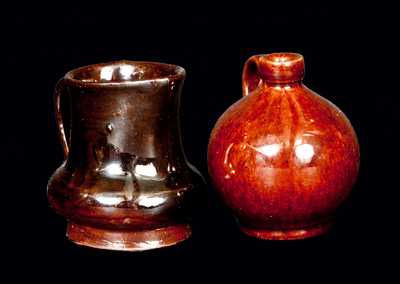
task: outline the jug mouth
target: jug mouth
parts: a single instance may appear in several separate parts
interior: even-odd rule
[[[90,65],[78,68],[68,72],[65,76],[65,79],[74,83],[88,85],[97,85],[101,86],[106,85],[125,85],[134,84],[138,82],[159,80],[166,79],[173,80],[185,78],[185,70],[180,66],[156,62],[136,61],[121,60],[107,63],[102,63]]]
[[[299,81],[303,79],[305,71],[304,59],[302,55],[298,53],[284,52],[279,53],[275,53],[267,54],[259,56],[257,62],[255,62],[259,73],[263,78],[266,82],[275,83],[287,83]]]

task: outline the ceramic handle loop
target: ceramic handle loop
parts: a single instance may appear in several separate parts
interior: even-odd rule
[[[54,97],[55,115],[58,131],[59,136],[63,149],[64,153],[64,157],[65,159],[68,157],[69,149],[68,143],[66,137],[64,127],[62,116],[61,107],[61,94],[63,94],[65,89],[65,84],[64,79],[60,79],[57,83],[55,88]]]
[[[251,57],[246,61],[246,62],[244,66],[242,78],[242,84],[243,96],[247,96],[248,95],[252,92],[261,84],[262,80],[259,74],[259,61],[260,55],[256,55]]]

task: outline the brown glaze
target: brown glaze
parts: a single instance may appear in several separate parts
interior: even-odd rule
[[[301,81],[304,75],[304,61],[302,55],[291,53],[276,53],[265,55],[253,56],[245,64],[243,76],[243,98],[233,105],[221,116],[211,134],[208,150],[208,164],[210,174],[215,186],[228,206],[232,209],[240,224],[242,231],[254,237],[281,240],[306,238],[322,234],[331,227],[335,211],[347,197],[356,179],[359,166],[359,148],[356,135],[348,119],[336,106],[307,88]]]
[[[187,214],[186,209],[193,191],[202,181],[200,174],[186,160],[181,143],[178,117],[180,93],[186,73],[183,68],[172,65],[148,62],[119,61],[114,63],[92,65],[71,71],[57,84],[55,96],[56,117],[66,160],[56,171],[51,178],[48,185],[48,198],[53,208],[69,220],[68,237],[76,243],[99,248],[134,251],[168,246],[184,240],[190,236],[190,227],[187,222]],[[65,136],[60,107],[60,95],[68,95],[70,100],[70,127],[69,144]]]
[[[98,248],[106,248],[110,250],[131,251],[139,251],[152,249],[174,245],[189,238],[191,234],[191,229],[189,225],[179,224],[158,228],[151,230],[133,231],[97,229],[97,228],[83,225],[79,225],[70,222],[68,225],[67,236],[77,244]]]

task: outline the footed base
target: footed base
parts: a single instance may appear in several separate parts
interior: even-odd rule
[[[270,240],[297,240],[315,237],[326,233],[330,230],[333,224],[328,222],[327,224],[320,224],[313,227],[309,227],[300,229],[286,230],[270,230],[250,228],[246,227],[240,226],[241,231],[250,236],[261,239]]]
[[[191,234],[191,229],[189,225],[180,224],[151,230],[137,231],[120,231],[106,230],[72,223],[68,223],[67,233],[67,237],[76,244],[102,249],[126,251],[140,251],[160,248],[173,245],[183,241],[189,238]]]

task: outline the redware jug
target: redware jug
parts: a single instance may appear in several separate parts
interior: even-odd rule
[[[195,168],[186,161],[181,142],[178,114],[180,95],[185,75],[184,69],[178,66],[151,62],[118,61],[110,63],[87,66],[69,72],[57,84],[55,94],[56,117],[66,160],[50,179],[48,185],[48,198],[53,208],[68,219],[67,235],[73,242],[88,246],[105,249],[134,251],[150,249],[173,245],[190,237],[191,229],[187,219],[187,208],[191,201],[192,192],[202,184],[202,178]],[[65,136],[60,107],[60,99],[61,95],[68,95],[70,103],[70,133],[68,142]]]
[[[335,210],[344,202],[356,180],[359,166],[359,148],[356,135],[348,119],[336,106],[309,89],[302,82],[304,71],[304,59],[299,53],[275,53],[271,54],[253,56],[245,64],[242,80],[244,97],[233,105],[220,117],[211,134],[208,149],[208,162],[209,172],[216,188],[236,217],[243,232],[256,238],[284,240],[308,238],[327,232],[333,223]]]

